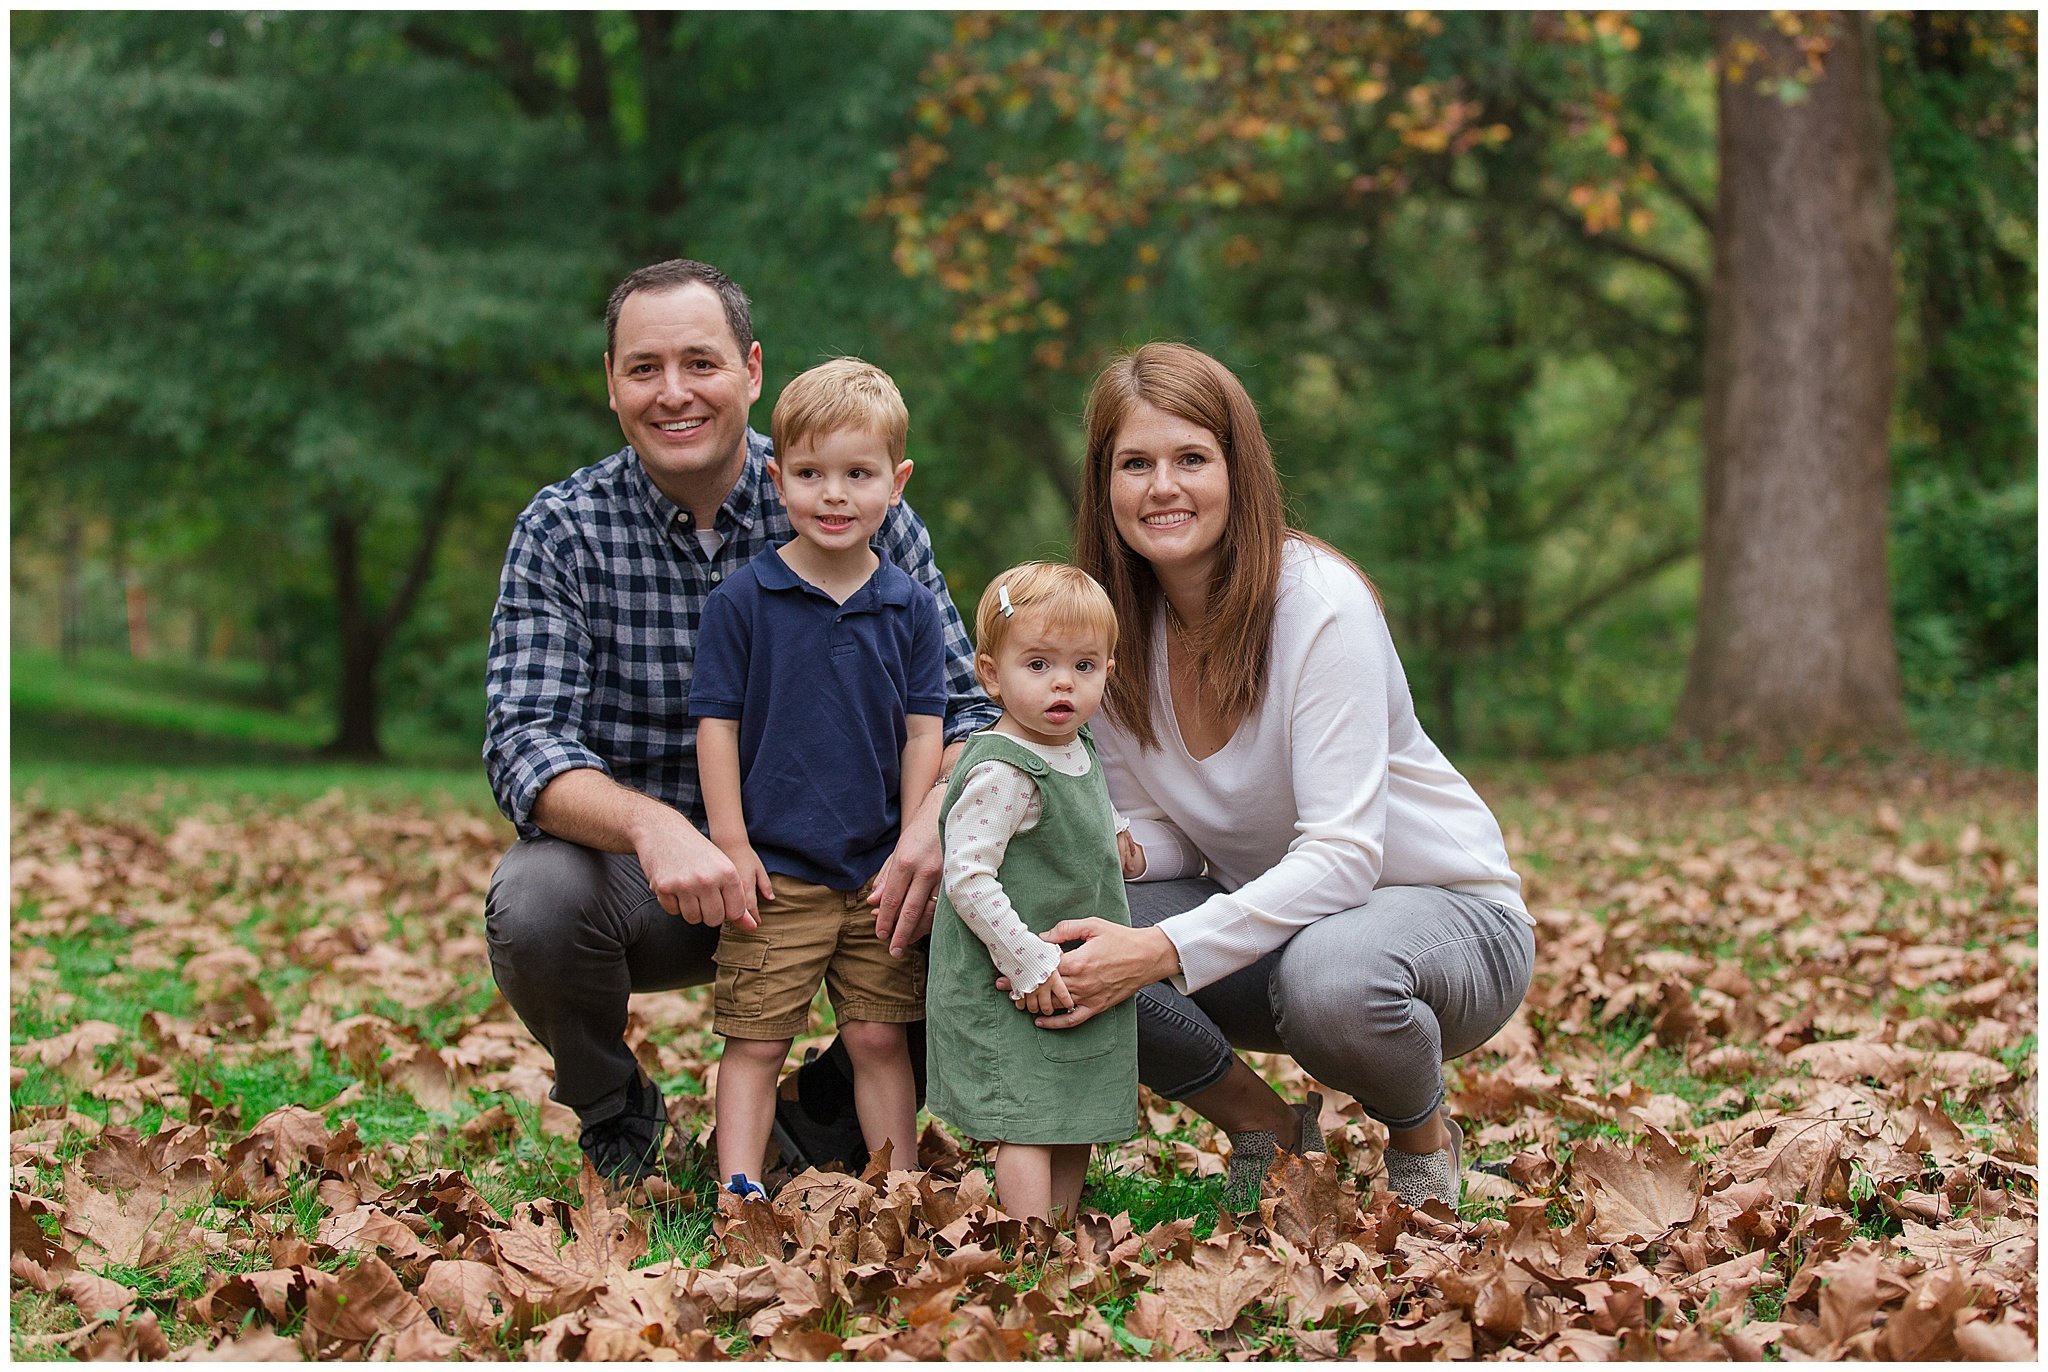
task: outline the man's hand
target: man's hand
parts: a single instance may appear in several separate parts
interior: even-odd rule
[[[1059,972],[1055,971],[1033,991],[1021,995],[1013,994],[1010,999],[1019,1008],[1036,1016],[1051,1015],[1057,1010],[1073,1010],[1074,1000]]]
[[[1134,880],[1145,871],[1145,857],[1142,847],[1131,835],[1128,829],[1117,834],[1118,849],[1122,876],[1127,880]]]
[[[651,889],[664,910],[690,923],[716,927],[729,920],[751,929],[759,922],[751,912],[749,884],[733,861],[678,812],[666,811],[672,820],[634,837],[635,851]]]
[[[1136,994],[1140,989],[1180,971],[1179,953],[1165,933],[1157,928],[1133,928],[1097,918],[1062,921],[1040,935],[1049,943],[1083,942],[1084,947],[1063,952],[1058,974],[1072,999],[1072,1010],[1066,1014],[1036,1016],[1034,1021],[1039,1027],[1053,1029],[1074,1028]],[[1009,991],[1008,979],[999,977],[995,984],[1000,991]]]
[[[868,902],[876,908],[876,936],[888,942],[891,955],[900,959],[915,942],[930,932],[942,869],[939,820],[945,791],[935,785],[915,815],[905,815],[898,843],[877,878]]]

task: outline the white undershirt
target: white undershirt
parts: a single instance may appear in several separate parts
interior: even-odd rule
[[[1146,881],[1207,874],[1225,889],[1192,910],[1160,922],[1182,959],[1181,990],[1196,990],[1252,963],[1318,917],[1362,905],[1379,886],[1433,884],[1494,901],[1531,925],[1497,820],[1422,729],[1383,614],[1365,583],[1342,560],[1300,541],[1289,541],[1280,575],[1266,693],[1219,751],[1198,761],[1187,753],[1172,709],[1163,614],[1155,621],[1150,692],[1158,748],[1145,751],[1102,714],[1094,733],[1118,810],[1132,817],[1131,835],[1144,849]]]
[[[1009,979],[1014,993],[1026,993],[1039,987],[1057,968],[1062,949],[1034,934],[1019,918],[997,875],[1010,838],[1036,827],[1042,810],[1037,785],[1028,772],[1000,759],[986,759],[970,769],[952,809],[944,816],[943,881],[947,896],[964,923],[988,949],[998,972]],[[997,729],[1004,738],[1034,753],[1065,776],[1087,776],[1093,762],[1079,737],[1051,748]],[[1116,828],[1120,834],[1130,823],[1119,816]]]

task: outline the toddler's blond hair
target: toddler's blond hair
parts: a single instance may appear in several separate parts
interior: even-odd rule
[[[869,433],[883,441],[893,468],[905,459],[908,422],[907,408],[895,383],[883,370],[856,357],[838,357],[801,373],[783,388],[771,415],[771,437],[779,460],[793,447],[824,434],[850,430]]]
[[[992,580],[978,603],[975,620],[976,650],[983,655],[998,656],[1016,618],[1028,613],[1039,617],[1054,631],[1070,629],[1102,633],[1107,651],[1113,654],[1118,636],[1118,618],[1107,593],[1094,579],[1077,567],[1051,562],[1029,562],[1003,572]],[[1014,615],[1004,615],[1002,604],[1005,591]]]

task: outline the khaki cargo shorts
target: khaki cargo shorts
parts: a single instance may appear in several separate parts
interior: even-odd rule
[[[887,943],[875,935],[875,912],[865,900],[872,883],[857,892],[842,892],[778,874],[770,877],[777,897],[760,909],[760,928],[751,931],[722,925],[715,955],[715,1030],[722,1036],[755,1039],[793,1038],[808,1027],[810,1005],[822,980],[837,1019],[910,1024],[923,1020],[927,956],[921,946],[908,949],[900,960],[890,955]]]

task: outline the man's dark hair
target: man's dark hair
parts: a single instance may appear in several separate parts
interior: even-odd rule
[[[605,313],[608,355],[615,351],[617,322],[624,303],[629,296],[639,291],[661,291],[699,283],[711,288],[719,297],[729,328],[738,344],[742,362],[754,343],[749,300],[744,291],[716,267],[690,259],[672,259],[638,269],[625,278],[609,296]]]

